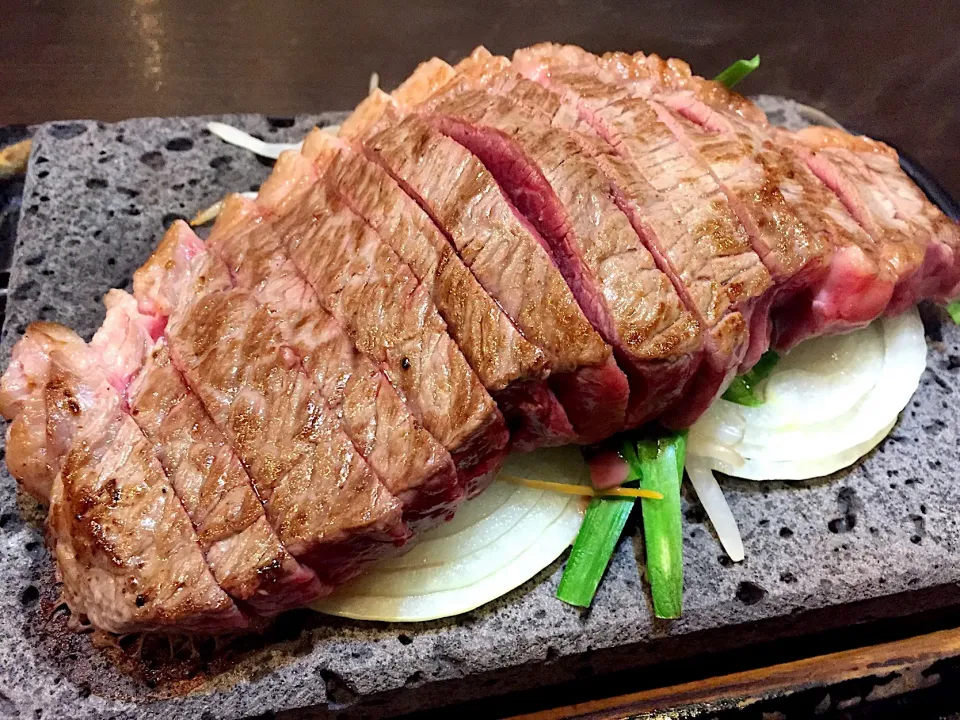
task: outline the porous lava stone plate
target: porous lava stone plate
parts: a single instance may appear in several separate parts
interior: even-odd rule
[[[728,562],[698,504],[684,499],[685,615],[676,622],[655,621],[641,577],[639,538],[634,528],[621,543],[591,611],[581,612],[554,599],[560,562],[514,592],[474,612],[449,620],[409,625],[350,622],[301,611],[283,616],[265,636],[214,644],[134,638],[114,639],[70,632],[68,614],[59,607],[50,559],[43,545],[38,507],[18,494],[13,479],[3,470],[0,490],[0,717],[237,718],[311,707],[311,715],[395,713],[589,676],[892,616],[958,604],[960,573],[957,392],[960,387],[960,330],[937,308],[923,309],[930,342],[929,361],[920,388],[891,435],[861,463],[829,478],[793,483],[726,481],[723,488],[743,533],[748,559],[737,566]],[[65,322],[89,338],[102,319],[101,297],[110,287],[125,287],[171,221],[211,204],[229,191],[256,189],[270,165],[204,131],[205,118],[134,119],[112,125],[88,121],[40,125],[24,187],[0,351],[4,366],[11,346],[34,318]],[[336,121],[335,114],[287,119],[241,116],[219,118],[272,140],[296,140],[315,124]],[[781,124],[802,125],[804,113],[787,101],[764,97],[763,105]]]

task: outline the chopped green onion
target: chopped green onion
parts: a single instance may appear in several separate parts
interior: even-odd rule
[[[740,59],[735,62],[716,76],[714,80],[724,85],[728,88],[732,88],[760,66],[760,55],[755,55],[752,59]]]
[[[635,502],[635,498],[594,498],[590,502],[581,527],[577,535],[557,591],[557,596],[560,600],[579,607],[589,607],[612,556],[614,550]]]
[[[960,325],[960,300],[957,300],[950,303],[946,306],[947,311],[955,323],[956,324]]]
[[[660,618],[679,618],[682,610],[683,578],[682,535],[680,492],[686,449],[686,431],[661,438],[639,441],[625,452],[625,458],[640,479],[642,488],[654,490],[664,495],[662,500],[653,502],[641,501],[645,542],[647,575],[650,583],[655,615]]]
[[[773,351],[767,351],[749,371],[735,378],[723,395],[723,399],[745,406],[755,407],[763,404],[763,398],[757,393],[757,388],[761,381],[768,377],[779,360],[779,356]]]

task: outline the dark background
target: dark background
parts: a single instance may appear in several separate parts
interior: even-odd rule
[[[434,55],[456,61],[480,42],[497,53],[542,40],[578,43],[594,51],[640,49],[684,58],[701,74],[711,76],[735,59],[761,52],[764,66],[742,87],[745,92],[779,93],[818,106],[852,128],[893,142],[929,168],[956,195],[960,195],[960,166],[956,163],[960,121],[960,3],[950,0],[917,2],[745,2],[694,0],[653,3],[555,0],[476,2],[394,1],[114,0],[66,2],[3,0],[0,18],[0,125],[79,117],[109,120],[148,115],[173,115],[247,111],[281,115],[351,107],[364,95],[371,71],[378,71],[384,87],[394,87],[422,60]]]

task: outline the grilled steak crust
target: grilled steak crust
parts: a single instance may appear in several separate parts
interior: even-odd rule
[[[614,203],[612,188],[583,143],[570,132],[550,127],[534,112],[509,99],[481,91],[465,91],[430,101],[428,122],[475,153],[549,245],[554,260],[589,320],[615,351],[620,365],[631,382],[630,400],[625,425],[632,428],[657,416],[681,397],[701,359],[702,340],[699,323],[682,304],[669,279],[658,268],[627,219]]]
[[[730,104],[720,94],[692,92],[684,73],[667,72],[667,64],[658,58],[617,54],[599,58],[569,45],[562,51],[585,67],[601,67],[612,78],[635,95],[649,99],[658,116],[690,153],[704,159],[747,232],[753,247],[777,283],[766,303],[771,307],[770,323],[774,346],[782,351],[812,334],[846,331],[862,327],[882,312],[893,291],[895,275],[871,238],[854,227],[846,213],[837,209],[817,179],[812,177],[803,160],[777,140],[777,136],[759,110],[742,117],[746,101]],[[762,350],[755,321],[751,347],[741,366],[751,367]]]
[[[50,375],[60,367],[50,361],[49,352],[50,344],[38,341],[53,333],[52,340],[68,331],[53,324],[38,324],[13,347],[10,362],[0,382],[0,411],[8,421],[5,454],[9,471],[27,491],[43,504],[49,502],[55,478],[81,427],[82,414],[76,411],[77,400],[71,390],[62,386],[62,379]]]
[[[503,417],[450,336],[427,291],[387,245],[323,183],[314,183],[303,202],[276,217],[276,229],[291,260],[314,289],[323,307],[336,318],[359,350],[379,362],[385,374],[431,434],[450,452],[470,495],[483,490],[504,457],[508,436]]]
[[[233,598],[243,601],[259,614],[267,616],[308,604],[331,589],[321,585],[314,573],[298,563],[284,547],[268,522],[262,505],[241,463],[198,399],[187,387],[180,374],[171,364],[165,342],[161,340],[151,352],[142,372],[130,389],[129,398],[132,416],[155,448],[156,454],[170,483],[193,522],[200,544],[217,581]]]
[[[485,387],[493,396],[504,415],[511,434],[511,448],[522,451],[542,446],[562,445],[575,440],[576,435],[560,402],[544,380],[549,371],[545,353],[526,338],[482,287],[432,220],[383,168],[368,159],[357,149],[323,131],[315,130],[305,139],[303,153],[315,162],[332,189],[388,243],[429,292],[446,324],[448,331]]]
[[[157,329],[150,318],[140,315],[133,297],[114,289],[106,295],[107,317],[87,348],[62,331],[63,339],[57,357],[66,354],[89,384],[101,376],[107,384],[101,390],[108,396],[110,387],[119,397],[116,404],[136,421],[197,532],[197,540],[216,581],[234,598],[260,614],[269,615],[307,603],[324,591],[312,573],[300,567],[285,551],[274,534],[262,521],[263,511],[236,459],[218,449],[223,440],[201,411],[198,415],[196,399],[186,392],[179,377],[154,363],[155,354],[163,355],[163,347],[152,350],[151,332]],[[24,373],[14,382],[16,370],[4,377],[4,391],[21,396],[22,402],[43,414],[17,413],[18,422],[35,424],[31,435],[38,439],[44,456],[51,460],[48,471],[56,472],[68,452],[80,440],[78,434],[92,419],[77,402],[77,388],[54,390],[63,383],[49,377],[48,372],[61,367],[25,339],[16,354],[26,363]],[[68,416],[71,422],[57,422],[57,434],[49,437],[44,431],[50,411]],[[23,449],[16,447],[9,448],[15,458]]]
[[[686,153],[646,100],[635,97],[593,73],[584,72],[541,50],[516,53],[513,68],[555,92],[538,94],[522,88],[524,102],[535,103],[552,119],[552,124],[589,135],[605,142],[611,150],[597,157],[597,162],[614,187],[614,198],[654,257],[659,268],[669,276],[679,296],[704,328],[706,353],[685,397],[661,419],[666,425],[683,427],[693,422],[725,386],[750,349],[750,321],[760,324],[753,334],[754,353],[762,352],[767,342],[765,303],[759,301],[771,285],[770,276],[751,247],[745,232],[707,168]]]
[[[957,225],[944,216],[903,173],[895,151],[882,143],[828,128],[812,128],[789,135],[780,132],[779,137],[793,146],[803,157],[811,169],[837,196],[850,213],[874,240],[895,273],[897,284],[889,311],[893,313],[901,312],[925,296],[944,301],[956,296],[960,262]]]
[[[76,615],[87,618],[96,627],[112,632],[163,631],[217,634],[249,629],[249,620],[219,586],[210,571],[188,517],[167,480],[149,442],[124,408],[123,399],[110,382],[98,354],[70,329],[50,323],[34,323],[15,347],[12,367],[33,381],[20,387],[51,405],[50,413],[69,412],[75,422],[57,427],[61,443],[47,457],[56,475],[50,490],[47,540],[56,559],[66,601]]]
[[[217,633],[247,629],[247,621],[215,581],[196,542],[190,522],[166,481],[149,444],[130,417],[119,411],[87,427],[94,435],[83,434],[66,458],[52,490],[47,532],[63,582],[64,598],[74,613],[87,617],[94,626],[112,632],[161,631]]]
[[[693,74],[688,64],[678,58],[662,59],[657,54],[646,55],[641,52],[631,54],[620,52],[607,52],[600,58],[607,69],[629,78],[653,83],[657,88],[669,88],[680,92],[700,104],[723,112],[728,115],[734,114],[753,124],[762,125],[767,123],[767,117],[753,102],[722,84]],[[564,46],[564,50],[570,53],[573,58],[580,58],[585,51],[575,46]]]
[[[315,162],[337,193],[389,243],[422,283],[431,287],[433,296],[444,300],[444,316],[450,315],[459,332],[466,333],[463,341],[458,341],[484,385],[494,391],[499,391],[518,379],[540,378],[546,374],[546,359],[543,351],[525,339],[506,315],[499,310],[456,254],[453,248],[428,216],[379,165],[370,161],[350,145],[318,130],[307,137],[303,153]],[[469,298],[472,306],[460,308],[453,306],[465,304],[463,298]]]
[[[452,515],[464,495],[453,461],[444,447],[414,418],[382,372],[368,357],[358,352],[333,317],[321,308],[314,292],[281,249],[270,217],[259,210],[253,202],[232,195],[226,202],[208,241],[208,248],[229,266],[234,283],[253,292],[257,300],[273,311],[286,342],[342,422],[348,437],[390,492],[403,504],[403,520],[415,532]],[[277,181],[290,188],[307,161],[292,153],[281,159],[263,192],[268,198]]]
[[[365,145],[369,152],[384,164],[415,192],[457,246],[458,253],[482,283],[489,282],[488,289],[527,337],[549,354],[553,371],[559,373],[574,372],[582,366],[601,365],[610,357],[610,350],[583,315],[550,257],[546,244],[533,227],[517,214],[501,192],[494,179],[477,158],[415,116],[409,115],[400,120],[388,111],[381,130],[372,132]],[[405,152],[403,148],[416,148],[418,155]]]
[[[786,158],[775,152],[762,153],[765,138],[748,136],[747,129],[756,127],[743,122],[737,126],[728,118],[714,111],[705,118],[695,115],[700,108],[693,106],[687,96],[670,94],[665,96],[651,95],[651,106],[661,120],[690,154],[701,158],[706,164],[750,236],[752,246],[777,281],[790,279],[805,271],[820,269],[830,259],[824,256],[831,250],[825,238],[812,235],[782,193],[773,176],[791,172]],[[709,129],[693,122],[691,116],[711,123]],[[744,132],[739,136],[736,131],[742,128]],[[635,86],[626,86],[635,91]]]
[[[155,344],[152,337],[162,335],[162,326],[156,317],[142,314],[135,299],[124,291],[112,290],[105,296],[106,318],[90,343],[99,353],[109,382],[119,393],[129,412],[149,441],[170,483],[190,518],[214,577],[227,593],[260,615],[272,615],[307,603],[330,590],[322,586],[312,572],[302,567],[290,556],[266,521],[263,508],[244,469],[203,407],[171,363],[164,340]]]
[[[777,304],[786,306],[786,314],[774,310],[775,346],[782,350],[811,335],[849,330],[866,324],[886,308],[886,313],[897,314],[921,297],[948,298],[956,294],[957,263],[956,258],[957,227],[928,200],[900,169],[896,152],[881,143],[832,129],[812,128],[796,134],[771,128],[761,111],[745,112],[748,101],[723,99],[723,93],[693,91],[685,73],[669,71],[667,63],[656,56],[605,54],[603,67],[636,82],[633,87],[652,86],[656,98],[713,134],[731,128],[747,150],[761,148],[757,157],[781,185],[785,199],[811,234],[826,237],[833,251],[826,277],[813,283],[800,297],[790,297],[802,284],[794,274],[779,283]],[[803,193],[793,199],[782,186],[784,177],[802,177]],[[825,198],[821,180],[836,191],[850,212],[836,209],[836,202]],[[870,233],[849,230],[852,213]],[[900,221],[890,220],[889,211],[896,205],[902,215]],[[901,223],[908,218],[911,226],[905,235]],[[875,206],[878,217],[866,217]],[[930,218],[930,226],[924,226],[922,218]],[[811,167],[817,176],[810,182]],[[887,198],[871,197],[874,192]]]
[[[447,325],[486,388],[494,393],[521,379],[540,378],[546,375],[546,359],[543,351],[528,341],[489,297],[456,254],[455,250],[425,212],[402,189],[385,170],[362,155],[362,150],[320,130],[314,130],[305,138],[303,155],[313,161],[332,189],[388,243],[424,286],[429,288]]]
[[[179,298],[164,330],[173,363],[203,404],[248,471],[272,527],[290,554],[315,571],[324,584],[335,585],[357,574],[366,563],[408,540],[411,531],[402,523],[400,503],[387,490],[352,445],[339,420],[282,337],[273,311],[257,302],[250,292],[234,287],[226,267],[208,253],[196,253],[183,275],[167,257],[181,253],[173,246],[178,238],[190,238],[192,231],[179,222],[144,267],[143,277],[167,277],[156,285],[163,296]],[[156,303],[147,296],[140,303],[147,306]],[[201,244],[195,236],[186,243]]]
[[[589,323],[552,260],[544,240],[508,200],[479,159],[414,115],[401,116],[388,97],[374,94],[368,102],[380,102],[380,117],[366,125],[363,144],[370,157],[385,167],[424,208],[454,245],[465,265],[529,340],[546,352],[552,370],[551,387],[555,390],[582,442],[596,441],[623,428],[629,390],[626,378],[616,366],[611,349]]]
[[[707,328],[718,328],[741,307],[745,309],[770,286],[769,276],[751,247],[745,232],[707,168],[687,153],[645,99],[633,97],[597,72],[587,72],[549,54],[533,49],[516,53],[514,66],[523,74],[566,96],[564,100],[575,103],[575,114],[552,113],[554,120],[585,131],[592,131],[610,143],[621,162],[616,169],[622,190],[631,194],[637,211],[648,211],[662,198],[681,221],[679,228],[664,216],[657,248],[680,281]],[[726,329],[715,335],[717,351],[728,357],[736,357],[746,343],[746,323],[734,321],[742,330]]]
[[[272,215],[285,255],[351,341],[375,363],[407,405],[415,421],[451,454],[463,487],[472,495],[487,485],[504,456],[508,435],[502,416],[446,328],[429,293],[430,286],[422,284],[406,263],[320,174],[311,158],[292,152],[283,157],[259,196],[260,207]],[[320,275],[314,272],[313,277],[297,264],[289,246],[282,241],[284,233],[297,237],[298,222],[304,221],[303,228],[320,223],[319,208],[324,206],[333,227],[338,219],[362,235],[362,240],[377,258],[372,267],[365,269],[355,262],[345,268],[335,281],[343,286],[328,288],[326,298],[319,288]],[[451,360],[445,381],[436,363],[415,371],[413,353],[420,354],[415,345],[441,347]],[[295,182],[306,190],[303,203],[312,196],[317,204],[314,214],[304,213],[282,190]],[[384,319],[383,331],[369,327],[365,313]],[[316,251],[315,263],[330,245],[325,244]],[[458,406],[462,415],[447,415],[449,407]],[[338,272],[335,265],[321,266],[327,274]],[[346,279],[351,268],[365,273]],[[315,237],[322,243],[325,235],[314,227]],[[464,424],[457,430],[450,425],[462,420]],[[342,248],[342,260],[350,254]],[[309,255],[308,245],[301,250]],[[390,287],[395,280],[402,284]]]

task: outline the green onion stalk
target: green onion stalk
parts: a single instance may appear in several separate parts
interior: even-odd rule
[[[946,306],[947,311],[953,320],[955,324],[960,325],[960,300],[955,300]]]
[[[619,453],[628,464],[630,471],[625,483],[662,493],[662,499],[642,499],[641,506],[643,518],[647,571],[656,617],[678,618],[682,609],[683,574],[680,493],[686,446],[686,432],[650,439],[624,439]],[[574,606],[589,607],[636,501],[636,498],[594,498],[588,507],[583,524],[576,538],[557,592],[558,598]]]
[[[664,437],[638,441],[626,459],[641,479],[641,488],[655,490],[663,495],[663,500],[641,503],[645,543],[647,576],[650,584],[654,609],[656,617],[671,619],[680,617],[682,609],[683,579],[682,535],[682,519],[680,505],[680,490],[686,453],[686,431]]]
[[[760,64],[760,56],[756,55],[750,59],[741,59],[735,62],[716,76],[714,80],[724,85],[728,88],[732,88],[740,82],[747,76],[759,68]]]
[[[755,407],[763,404],[763,399],[758,389],[759,384],[770,375],[779,360],[779,356],[774,351],[767,351],[760,359],[751,370],[735,378],[722,396],[725,400],[746,406]]]

